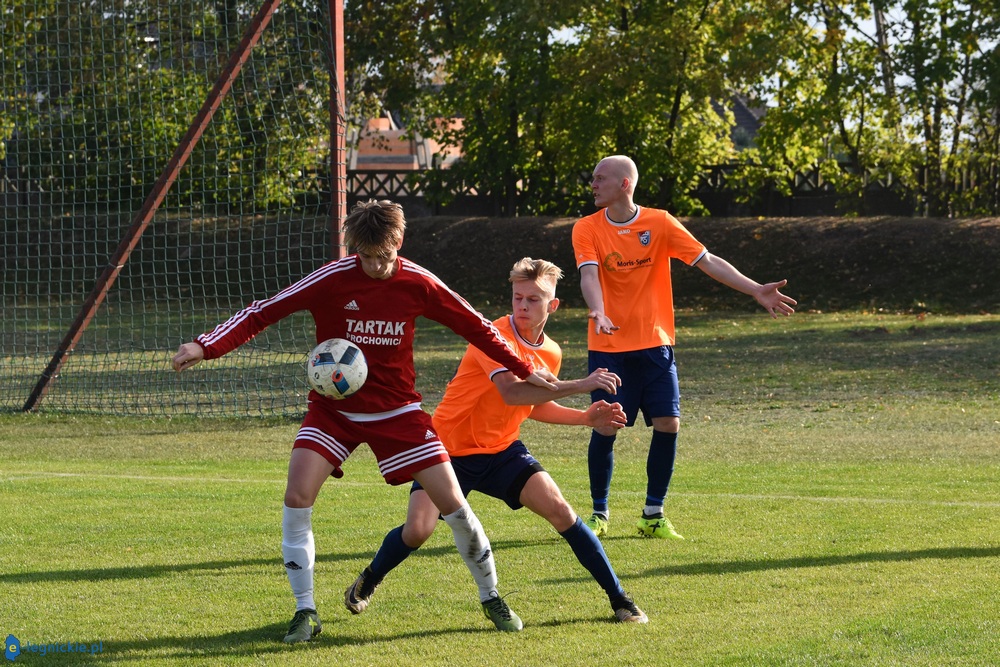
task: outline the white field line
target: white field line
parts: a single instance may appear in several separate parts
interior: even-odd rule
[[[685,497],[702,497],[727,498],[745,500],[778,500],[798,502],[856,503],[883,504],[905,504],[935,506],[948,506],[986,508],[1000,508],[1000,501],[943,501],[928,499],[903,499],[881,498],[807,496],[784,494],[744,494],[722,493],[695,493],[671,492],[670,497],[680,496]]]
[[[1000,501],[943,501],[928,499],[909,499],[809,496],[785,494],[690,493],[680,492],[671,492],[669,497],[712,498],[726,498],[740,500],[773,500],[795,502],[810,502],[855,504],[916,505],[949,507],[1000,508]],[[32,472],[13,475],[4,475],[0,470],[0,480],[7,482],[44,478],[91,478],[198,483],[249,483],[272,484],[286,483],[284,478],[266,479],[207,477],[201,476],[162,476],[119,474],[85,473]],[[335,485],[367,486],[377,482],[352,482],[341,480],[334,480]]]
[[[250,483],[269,484],[285,484],[285,477],[271,479],[249,478],[233,478],[194,476],[172,476],[92,473],[29,472],[6,475],[0,470],[0,482],[12,482],[36,479],[53,478],[81,478],[114,479],[146,481],[183,482],[203,484],[208,483],[233,483],[246,484]],[[344,482],[338,479],[338,483],[353,484],[350,482]],[[354,483],[354,485],[361,485],[361,483]]]

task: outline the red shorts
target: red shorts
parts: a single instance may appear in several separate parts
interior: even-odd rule
[[[353,415],[349,418],[329,405],[328,401],[311,401],[292,448],[306,448],[321,454],[337,469],[360,444],[367,443],[377,458],[381,474],[389,485],[397,485],[413,481],[413,473],[451,460],[435,431],[430,416],[416,405],[383,415]]]

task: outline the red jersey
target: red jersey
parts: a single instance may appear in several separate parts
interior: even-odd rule
[[[705,255],[706,249],[678,220],[665,211],[637,206],[636,214],[630,220],[620,223],[609,219],[606,208],[577,221],[571,232],[578,267],[596,264],[603,295],[605,313],[619,329],[614,335],[598,335],[593,327],[588,327],[588,349],[594,351],[621,352],[645,349],[674,344],[675,336],[670,264],[671,257],[692,265]]]
[[[434,427],[451,456],[496,453],[504,450],[520,437],[520,425],[531,415],[534,405],[508,405],[491,379],[503,369],[477,349],[469,347],[463,357],[455,376],[449,383],[443,398],[433,415]],[[531,343],[519,335],[510,315],[494,321],[494,325],[511,344],[519,357],[537,369],[546,369],[556,375],[560,372],[562,354],[559,345],[544,334],[541,343]]]
[[[396,412],[407,406],[418,407],[422,396],[416,391],[413,352],[415,321],[418,315],[439,322],[487,353],[490,357],[522,379],[531,374],[532,368],[514,354],[491,322],[426,269],[402,257],[396,274],[386,280],[374,279],[365,274],[355,254],[327,264],[270,298],[255,301],[210,332],[198,336],[196,340],[204,349],[206,360],[220,357],[248,341],[268,326],[295,312],[309,310],[316,324],[316,344],[330,338],[341,338],[352,341],[365,353],[369,371],[365,385],[357,393],[340,400],[324,397],[312,390],[309,401],[332,401],[339,411],[350,417],[355,413],[362,422],[365,416]]]

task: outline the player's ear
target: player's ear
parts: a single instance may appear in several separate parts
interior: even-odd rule
[[[548,305],[547,312],[550,314],[556,311],[561,301],[557,298],[553,298]]]

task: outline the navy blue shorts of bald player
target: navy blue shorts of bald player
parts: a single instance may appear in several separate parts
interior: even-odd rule
[[[627,426],[633,426],[641,408],[646,426],[651,426],[653,417],[680,417],[680,394],[674,354],[671,345],[634,351],[613,353],[590,351],[588,355],[589,373],[603,367],[616,374],[623,380],[616,395],[600,390],[591,392],[591,401],[605,400],[610,403],[619,402],[627,415]]]
[[[534,458],[521,441],[517,440],[502,452],[452,457],[451,462],[464,496],[467,497],[471,491],[476,491],[503,501],[512,509],[517,510],[523,506],[519,500],[522,491],[529,478],[536,473],[544,470],[540,463]],[[422,488],[415,480],[411,488],[411,492]]]

